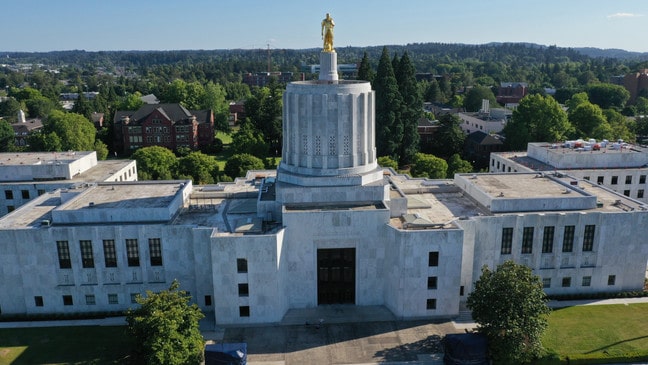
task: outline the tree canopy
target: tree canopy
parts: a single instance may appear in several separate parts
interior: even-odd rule
[[[135,151],[131,157],[137,161],[138,177],[142,180],[167,180],[172,179],[175,175],[177,167],[177,159],[174,153],[167,148],[159,146],[142,147]]]
[[[178,160],[178,171],[181,176],[190,176],[194,185],[211,184],[218,181],[219,168],[216,159],[212,156],[207,155],[200,152],[191,152]]]
[[[4,120],[0,120],[0,152],[9,152],[13,150],[15,146],[14,137],[14,130],[8,122]]]
[[[249,154],[235,154],[229,158],[224,168],[224,173],[233,179],[239,177],[244,177],[248,170],[257,170],[264,169],[264,164],[262,160],[256,157]]]
[[[405,52],[399,61],[396,77],[398,83],[398,87],[402,100],[402,107],[399,116],[399,123],[402,124],[402,139],[399,144],[398,152],[399,162],[400,165],[405,165],[412,162],[415,154],[419,151],[419,145],[420,137],[418,133],[418,123],[423,114],[422,105],[422,97],[415,76],[415,70],[411,62],[407,52]]]
[[[199,329],[199,320],[204,317],[197,304],[189,304],[190,296],[184,291],[180,290],[178,281],[174,280],[169,289],[156,293],[147,290],[146,297],[138,296],[137,301],[140,307],[128,311],[127,316],[128,329],[135,339],[136,343],[134,356],[136,363],[155,365],[175,365],[200,364],[204,357],[204,340]]]
[[[470,89],[467,93],[463,101],[463,106],[467,111],[472,112],[476,112],[480,110],[482,106],[482,100],[489,100],[491,107],[496,107],[498,104],[495,96],[493,92],[489,87],[481,86],[475,86]]]
[[[448,163],[441,158],[429,154],[417,153],[414,159],[414,163],[411,168],[410,172],[413,177],[423,177],[433,179],[443,179],[447,177]]]
[[[376,147],[378,156],[390,156],[397,159],[399,143],[402,139],[403,132],[402,125],[398,123],[399,114],[401,109],[402,99],[399,90],[391,59],[387,47],[384,47],[379,61],[377,73],[374,81],[375,97],[375,111],[376,115],[375,119],[376,131]]]
[[[79,114],[54,110],[49,115],[44,123],[42,132],[33,136],[30,140],[30,148],[34,151],[90,151],[94,150],[95,144],[96,130],[93,124],[83,116]]]
[[[571,126],[568,120],[567,115],[556,101],[550,96],[543,96],[539,94],[532,94],[526,96],[521,100],[517,109],[513,112],[512,119],[504,128],[503,133],[506,139],[505,143],[510,150],[524,150],[529,142],[552,142],[561,140],[567,137],[571,130]]]
[[[494,272],[485,265],[482,269],[481,276],[475,284],[474,290],[468,295],[467,306],[472,312],[472,316],[478,325],[477,330],[487,336],[491,354],[496,362],[506,364],[518,364],[532,360],[540,355],[542,349],[541,340],[542,335],[547,326],[547,316],[550,311],[546,303],[546,298],[540,278],[532,273],[531,269],[525,266],[517,264],[510,260],[500,264]]]

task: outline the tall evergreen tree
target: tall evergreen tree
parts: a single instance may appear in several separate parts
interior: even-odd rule
[[[367,52],[364,52],[364,54],[358,69],[358,75],[357,79],[360,80],[364,80],[373,83],[375,77],[375,73],[371,67],[368,57],[368,56]]]
[[[401,141],[403,132],[402,125],[397,122],[402,101],[389,53],[386,47],[384,47],[382,53],[379,63],[374,85],[376,96],[376,146],[378,156],[388,156],[398,158],[398,148]]]
[[[415,69],[411,62],[407,52],[405,52],[399,62],[399,66],[396,75],[400,93],[403,100],[402,109],[400,115],[400,122],[403,127],[403,135],[398,153],[400,165],[405,165],[412,162],[415,154],[418,152],[420,138],[418,132],[418,121],[423,115],[421,94],[415,76]]]

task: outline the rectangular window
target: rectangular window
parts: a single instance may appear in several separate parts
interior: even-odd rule
[[[639,183],[641,184],[645,184],[646,182],[646,175],[640,175],[639,179]]]
[[[550,288],[551,284],[551,278],[544,278],[542,279],[543,287],[544,288]]]
[[[503,228],[502,233],[501,250],[501,254],[511,254],[512,248],[512,244],[513,228],[511,227],[505,227],[507,228]]]
[[[73,305],[73,299],[71,295],[63,295],[63,303],[65,306],[69,306]]]
[[[562,282],[562,287],[570,287],[571,285],[571,277],[563,277]]]
[[[565,226],[564,228],[564,232],[563,243],[562,252],[572,252],[573,248],[574,234],[575,230],[575,226],[571,225],[569,226]]]
[[[68,241],[57,241],[57,248],[59,263],[59,265],[61,269],[69,269],[71,268],[71,264],[69,248]]]
[[[582,286],[587,287],[589,287],[591,284],[591,276],[583,276],[582,281]]]
[[[206,295],[204,298],[205,302],[205,306],[211,306],[212,304],[212,299],[211,295]]]
[[[639,189],[637,192],[637,197],[638,199],[642,199],[644,196],[644,189]]]
[[[464,294],[464,286],[460,286],[460,296],[463,296]]]
[[[248,271],[247,259],[239,258],[237,260],[237,272],[240,273],[247,273]]]
[[[21,193],[22,199],[30,199],[30,195],[29,190],[21,190]]]
[[[608,285],[611,286],[615,285],[616,276],[614,275],[609,275],[608,278]]]
[[[426,305],[426,309],[428,310],[432,310],[436,309],[436,299],[434,298],[429,298],[431,299],[427,299]]]
[[[545,226],[544,229],[543,240],[542,249],[542,253],[552,253],[553,250],[554,232],[555,229],[554,226]]]
[[[427,288],[430,289],[437,289],[437,277],[435,276],[430,276],[432,277],[428,277],[428,283]]]
[[[39,307],[43,307],[44,305],[43,297],[41,296],[35,296],[34,298],[35,302],[35,306]]]
[[[632,184],[632,177],[631,175],[627,175],[625,178],[625,184]]]
[[[140,266],[139,257],[139,252],[137,239],[126,239],[127,256],[128,260],[128,266],[131,267],[136,267]]]
[[[131,293],[130,296],[130,300],[131,304],[137,304],[137,299],[139,295],[138,293]]]
[[[105,263],[105,267],[117,267],[117,260],[116,253],[115,244],[114,240],[103,240],[103,244]]]
[[[524,227],[523,230],[522,250],[522,254],[528,254],[532,253],[534,227]]]
[[[630,190],[624,190],[623,193],[624,195],[629,197],[630,195]]]
[[[586,225],[584,230],[583,243],[583,251],[592,251],[593,249],[594,238],[595,232],[595,225]]]
[[[602,185],[604,182],[604,176],[598,176],[597,179],[597,184]]]
[[[13,199],[13,191],[11,190],[5,190],[5,197],[8,201],[9,200]]]
[[[438,266],[439,260],[439,252],[437,251],[432,251],[434,252],[429,252],[428,259],[428,266],[430,267],[434,267]]]
[[[242,317],[250,317],[250,307],[248,306],[240,306],[239,309],[239,316]]]
[[[116,294],[108,294],[108,300],[109,304],[118,304],[118,295]]]
[[[45,194],[46,191],[43,189],[38,189],[37,192],[40,197],[42,195]]]
[[[81,240],[80,243],[80,247],[82,259],[82,267],[85,268],[94,268],[94,264],[92,246],[92,242],[89,240]]]
[[[613,185],[617,185],[618,183],[618,176],[612,176],[611,180],[611,184]]]
[[[238,284],[238,293],[239,297],[247,297],[249,294],[249,285],[246,283],[242,283]]]
[[[95,296],[93,295],[85,295],[86,305],[95,305],[96,303]]]
[[[590,177],[588,176],[584,176],[583,179],[589,181],[590,179]]]
[[[7,211],[10,212],[14,211],[15,209],[16,208],[12,205],[8,205],[7,207]]]
[[[162,266],[162,260],[161,243],[159,238],[153,238],[149,240],[150,262],[151,266]]]

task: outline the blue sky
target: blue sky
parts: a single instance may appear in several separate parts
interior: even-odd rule
[[[257,48],[306,48],[321,47],[320,22],[328,11],[335,20],[335,46],[367,46],[429,42],[480,44],[491,42],[528,42],[565,47],[580,47],[617,48],[633,51],[648,52],[648,2],[644,0],[408,0],[393,1],[381,0],[323,0],[315,1],[293,0],[64,0],[3,0],[0,9],[3,15],[0,24],[0,51],[107,50],[163,50]]]

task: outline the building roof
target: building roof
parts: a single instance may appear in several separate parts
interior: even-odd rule
[[[482,145],[502,145],[503,143],[502,141],[484,132],[480,131],[476,131],[471,133],[466,137],[466,141],[471,142]]]
[[[131,123],[137,123],[147,118],[152,112],[157,110],[173,122],[177,122],[189,119],[193,116],[196,116],[196,120],[200,123],[210,122],[211,110],[194,110],[190,111],[178,103],[174,103],[170,104],[146,104],[136,111],[118,111],[115,113],[114,122],[119,124],[127,115],[130,119]]]

